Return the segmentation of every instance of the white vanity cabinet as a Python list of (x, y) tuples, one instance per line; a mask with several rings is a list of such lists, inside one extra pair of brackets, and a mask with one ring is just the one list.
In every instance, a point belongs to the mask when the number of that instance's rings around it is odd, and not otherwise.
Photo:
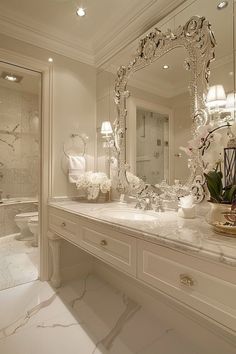
[(158, 244), (158, 235), (154, 243), (141, 236), (140, 232), (135, 233), (134, 229), (130, 230), (121, 225), (112, 223), (84, 214), (66, 211), (50, 205), (49, 210), (49, 236), (53, 259), (53, 266), (52, 283), (56, 286), (60, 286), (60, 261), (58, 243), (61, 237), (66, 240), (139, 281), (157, 291), (163, 293), (198, 313), (236, 334), (236, 266), (205, 258), (201, 257), (196, 253), (185, 252), (180, 249), (175, 249), (167, 244)]
[(131, 275), (136, 276), (136, 239), (120, 233), (108, 226), (101, 225), (97, 222), (89, 220), (80, 216), (76, 216), (67, 212), (50, 208), (49, 223), (50, 230), (54, 232), (63, 238), (76, 245), (102, 260)]

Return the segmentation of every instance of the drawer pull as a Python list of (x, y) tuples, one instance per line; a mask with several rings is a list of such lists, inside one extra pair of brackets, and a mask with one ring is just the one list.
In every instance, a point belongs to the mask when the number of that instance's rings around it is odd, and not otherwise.
[(192, 287), (194, 284), (194, 280), (188, 275), (184, 274), (180, 274), (180, 283), (183, 285), (188, 287)]
[(64, 222), (62, 222), (61, 225), (61, 227), (64, 227), (62, 228), (66, 227), (66, 223)]
[(107, 241), (105, 240), (101, 240), (100, 245), (103, 246), (107, 246)]

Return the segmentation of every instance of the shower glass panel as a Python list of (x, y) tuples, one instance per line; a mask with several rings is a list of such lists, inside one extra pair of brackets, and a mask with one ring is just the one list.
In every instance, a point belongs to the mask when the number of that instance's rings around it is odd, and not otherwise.
[(40, 136), (41, 114), (41, 74), (27, 69), (0, 62), (0, 289), (6, 288), (34, 280), (38, 278), (38, 261), (39, 257), (38, 244), (38, 205), (40, 166)]
[(137, 176), (141, 178), (146, 182), (154, 185), (161, 182), (162, 180), (167, 179), (168, 181), (169, 161), (169, 119), (168, 115), (156, 112), (154, 112), (138, 108), (136, 114), (136, 170)]

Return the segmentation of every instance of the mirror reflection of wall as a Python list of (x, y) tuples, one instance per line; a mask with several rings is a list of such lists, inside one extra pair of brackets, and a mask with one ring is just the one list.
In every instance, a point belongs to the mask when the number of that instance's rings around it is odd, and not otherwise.
[(167, 115), (156, 112), (152, 112), (139, 108), (137, 109), (136, 122), (136, 175), (141, 178), (144, 182), (152, 184), (160, 183), (163, 180), (169, 178), (168, 172), (169, 158), (169, 118)]
[[(138, 151), (140, 143), (144, 150), (149, 153), (142, 154), (147, 161), (142, 163), (137, 161), (136, 166), (131, 152), (127, 151), (127, 160), (131, 167), (131, 171), (135, 173), (135, 168), (139, 177), (146, 179), (146, 183), (156, 184), (165, 179), (169, 183), (173, 184), (176, 179), (184, 183), (188, 174), (188, 168), (187, 157), (181, 153), (180, 146), (186, 146), (191, 134), (191, 129), (192, 125), (189, 89), (189, 85), (191, 78), (191, 73), (186, 68), (185, 62), (187, 58), (187, 52), (183, 47), (173, 49), (150, 65), (136, 72), (130, 77), (129, 84), (130, 97), (127, 104), (128, 111), (127, 124), (127, 142), (128, 150), (133, 150), (133, 146), (135, 126), (133, 122), (135, 119), (135, 111), (132, 106), (143, 106), (138, 103), (141, 100), (147, 111), (158, 112), (164, 117), (170, 117), (170, 124), (165, 126), (165, 134), (168, 138), (160, 140), (163, 147), (163, 152), (159, 151), (161, 149), (153, 145), (154, 135), (156, 135), (156, 141), (162, 130), (160, 126), (152, 124), (151, 130), (151, 134), (143, 143), (137, 136), (136, 143), (136, 150)], [(157, 161), (150, 158), (150, 151), (157, 152), (160, 157), (158, 169), (154, 168)], [(147, 159), (148, 155), (152, 169), (147, 173), (149, 163)], [(168, 142), (168, 148), (163, 146)], [(149, 129), (149, 124), (146, 128)]]

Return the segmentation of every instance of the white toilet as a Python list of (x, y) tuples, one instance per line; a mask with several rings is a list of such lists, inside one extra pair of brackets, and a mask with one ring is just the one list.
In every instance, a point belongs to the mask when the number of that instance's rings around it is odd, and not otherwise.
[(32, 234), (29, 228), (29, 227), (28, 223), (31, 218), (36, 217), (38, 216), (38, 212), (27, 212), (29, 213), (25, 213), (17, 214), (15, 217), (15, 221), (20, 230), (20, 235), (17, 235), (15, 238), (18, 240), (23, 240), (32, 238), (33, 235)]
[(34, 236), (34, 238), (31, 244), (33, 247), (37, 247), (38, 245), (38, 233), (39, 229), (38, 220), (38, 215), (33, 217), (28, 221), (28, 225), (29, 229)]

